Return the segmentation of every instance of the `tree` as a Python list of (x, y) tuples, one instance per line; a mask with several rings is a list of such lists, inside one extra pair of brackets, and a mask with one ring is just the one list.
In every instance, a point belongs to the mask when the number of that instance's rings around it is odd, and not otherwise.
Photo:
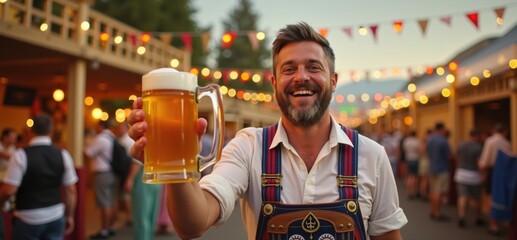
[(210, 32), (210, 27), (201, 28), (197, 24), (193, 17), (197, 11), (193, 7), (189, 0), (176, 0), (172, 1), (168, 0), (98, 0), (94, 2), (93, 8), (131, 26), (146, 32), (151, 32), (155, 35), (172, 33), (171, 45), (180, 48), (186, 47), (179, 33), (190, 33), (192, 37), (192, 48), (191, 65), (196, 66), (204, 66), (208, 52), (203, 51), (200, 32)]
[[(218, 52), (217, 61), (219, 69), (238, 69), (263, 70), (267, 69), (270, 61), (270, 53), (266, 46), (266, 39), (259, 41), (259, 45), (257, 49), (253, 49), (252, 45), (248, 37), (248, 32), (257, 32), (257, 23), (259, 19), (259, 14), (253, 11), (251, 0), (240, 0), (239, 5), (229, 13), (227, 20), (223, 21), (223, 27), (225, 32), (232, 32), (236, 34), (233, 42), (227, 49), (221, 45), (217, 48)], [(237, 80), (229, 80), (225, 85), (232, 88), (271, 92), (271, 88), (270, 84), (259, 84), (249, 81), (244, 82)], [(262, 79), (262, 83), (267, 79)]]

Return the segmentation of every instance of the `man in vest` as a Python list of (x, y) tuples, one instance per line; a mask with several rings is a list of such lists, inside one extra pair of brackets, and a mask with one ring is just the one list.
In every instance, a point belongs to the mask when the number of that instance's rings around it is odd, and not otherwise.
[[(27, 148), (17, 150), (11, 158), (4, 181), (4, 185), (0, 189), (0, 204), (2, 204), (13, 195), (16, 195), (14, 216), (12, 232), (12, 239), (56, 239), (64, 239), (64, 236), (72, 232), (74, 227), (74, 217), (77, 197), (76, 186), (78, 179), (71, 156), (67, 150), (58, 148), (52, 145), (51, 134), (53, 130), (53, 122), (50, 116), (45, 113), (33, 118), (34, 124), (31, 129), (31, 139)], [(61, 190), (64, 186), (64, 197), (62, 201)]]
[[(352, 130), (340, 126), (330, 113), (328, 107), (339, 78), (335, 70), (335, 57), (328, 41), (306, 23), (299, 23), (282, 28), (273, 44), (273, 75), (271, 79), (275, 92), (275, 96), (283, 115), (276, 125), (266, 128), (247, 128), (240, 131), (225, 147), (220, 161), (215, 165), (212, 173), (207, 175), (197, 182), (168, 185), (168, 202), (170, 217), (179, 236), (183, 239), (197, 238), (212, 226), (223, 224), (232, 214), (235, 202), (239, 197), (248, 239), (402, 239), (399, 229), (407, 223), (406, 217), (399, 205), (397, 190), (388, 157), (382, 146)], [(131, 151), (134, 157), (141, 159), (146, 140), (143, 134), (147, 126), (140, 98), (136, 100), (128, 121), (131, 125), (129, 134), (136, 141)], [(199, 120), (198, 125), (200, 136), (206, 126), (206, 121)]]

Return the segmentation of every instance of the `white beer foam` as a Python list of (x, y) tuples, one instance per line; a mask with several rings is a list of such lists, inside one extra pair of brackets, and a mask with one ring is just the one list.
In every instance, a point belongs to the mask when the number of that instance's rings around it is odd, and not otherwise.
[(195, 91), (197, 86), (197, 76), (194, 75), (188, 72), (180, 72), (175, 69), (171, 68), (160, 68), (151, 71), (142, 77), (142, 91), (150, 90), (165, 89), (176, 89), (190, 91)]

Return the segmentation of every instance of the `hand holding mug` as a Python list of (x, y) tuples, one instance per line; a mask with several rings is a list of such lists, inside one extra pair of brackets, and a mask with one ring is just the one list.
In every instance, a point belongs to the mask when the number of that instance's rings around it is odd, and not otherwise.
[[(197, 76), (187, 72), (179, 72), (171, 68), (160, 68), (145, 74), (142, 78), (142, 98), (135, 101), (133, 110), (128, 120), (131, 125), (130, 134), (136, 142), (131, 151), (132, 155), (144, 161), (143, 181), (147, 183), (177, 183), (197, 181), (201, 176), (200, 172), (212, 165), (219, 159), (224, 138), (224, 125), (222, 105), (222, 97), (217, 84), (212, 84), (202, 87), (197, 86)], [(206, 127), (206, 122), (198, 119), (198, 102), (203, 96), (211, 99), (213, 111), (214, 133), (212, 148), (208, 156), (200, 156), (199, 135)]]

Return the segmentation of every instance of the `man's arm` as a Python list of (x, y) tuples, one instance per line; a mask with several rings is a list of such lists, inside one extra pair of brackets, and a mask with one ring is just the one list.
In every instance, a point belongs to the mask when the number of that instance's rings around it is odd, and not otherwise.
[(200, 188), (198, 182), (193, 182), (191, 183), (169, 184), (167, 194), (167, 203), (169, 215), (173, 223), (175, 230), (181, 239), (189, 239), (198, 238), (216, 222), (220, 214), (220, 206), (218, 200), (210, 193)]
[(388, 232), (378, 236), (370, 236), (370, 239), (373, 240), (401, 240), (403, 239), (400, 233), (400, 230), (395, 230)]
[(8, 199), (12, 197), (11, 196), (15, 195), (18, 189), (18, 187), (6, 183), (2, 183), (0, 187), (0, 206), (3, 206)]
[(76, 184), (71, 184), (73, 185), (65, 186), (65, 217), (67, 225), (66, 224), (66, 229), (65, 234), (69, 234), (73, 231), (74, 227), (74, 222), (75, 212), (77, 200), (77, 193)]

